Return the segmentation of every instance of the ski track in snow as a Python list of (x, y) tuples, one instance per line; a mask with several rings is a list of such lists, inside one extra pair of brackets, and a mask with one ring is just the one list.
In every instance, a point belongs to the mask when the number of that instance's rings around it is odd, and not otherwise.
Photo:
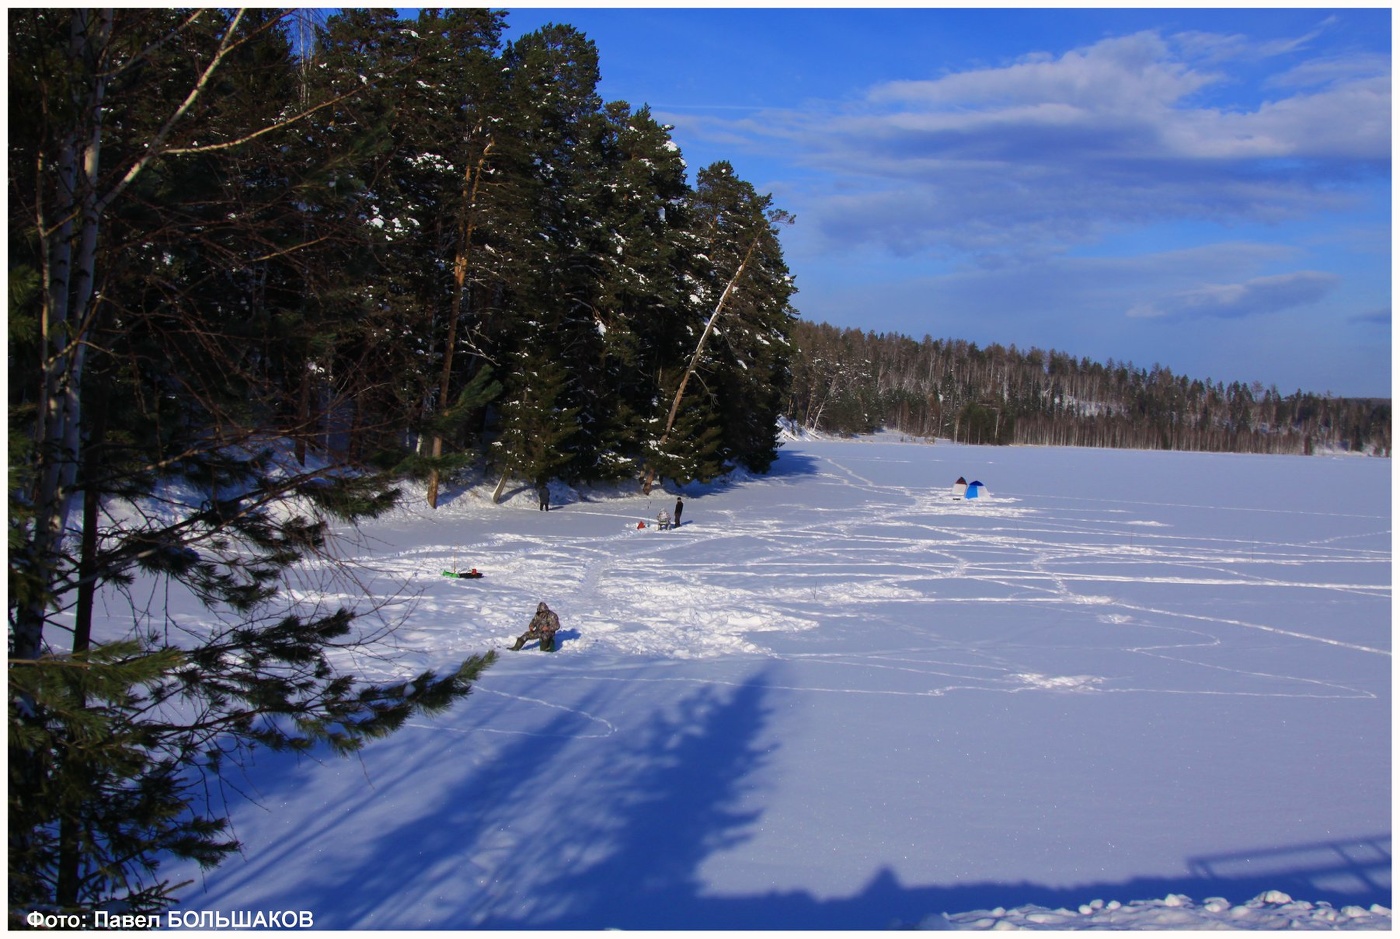
[[(522, 612), (543, 596), (565, 619), (563, 654), (603, 647), (622, 653), (667, 653), (681, 659), (738, 654), (821, 662), (821, 655), (777, 650), (761, 641), (765, 633), (799, 633), (832, 618), (859, 618), (866, 604), (909, 604), (919, 616), (964, 604), (1004, 604), (1052, 610), (1101, 609), (1095, 619), (1109, 626), (1173, 633), (1181, 641), (1119, 645), (1122, 652), (1294, 687), (1267, 691), (1115, 686), (1111, 676), (1042, 674), (1015, 661), (993, 663), (973, 644), (950, 639), (937, 661), (920, 664), (921, 652), (902, 647), (828, 659), (843, 672), (895, 670), (928, 679), (925, 689), (806, 685), (785, 691), (931, 697), (968, 691), (1374, 698), (1370, 692), (1335, 681), (1234, 667), (1187, 657), (1187, 650), (1218, 648), (1231, 630), (1249, 630), (1389, 657), (1388, 650), (1263, 623), (1137, 604), (1111, 595), (1114, 584), (1318, 591), (1387, 599), (1388, 585), (1285, 578), (1255, 569), (1389, 562), (1383, 551), (1347, 548), (1344, 538), (1282, 542), (1173, 536), (1162, 522), (1132, 517), (1110, 525), (1069, 509), (1032, 509), (1013, 496), (954, 502), (946, 494), (880, 484), (829, 457), (821, 481), (859, 492), (859, 510), (810, 508), (808, 524), (784, 527), (771, 518), (727, 509), (667, 533), (634, 530), (637, 517), (651, 519), (654, 500), (578, 502), (555, 510), (618, 520), (619, 530), (608, 536), (487, 534), (460, 546), (436, 545), (372, 559), (391, 578), (470, 565), (489, 571), (489, 587), (450, 604), (435, 596), (424, 605), (480, 618), (492, 626), (463, 632), (471, 645), (504, 645), (523, 628)], [(740, 571), (724, 570), (725, 586), (706, 576), (733, 543), (735, 556), (763, 558)], [(1183, 507), (1177, 504), (1084, 499), (1109, 505), (1114, 513)], [(573, 681), (637, 681), (635, 677), (559, 675)], [(785, 479), (748, 481), (745, 486), (771, 486), (780, 500)], [(1110, 561), (1141, 570), (1137, 573), (1109, 573), (1098, 569)], [(960, 595), (944, 595), (941, 584), (958, 584)], [(995, 523), (970, 531), (969, 519)], [(575, 596), (596, 605), (574, 607)]]
[(592, 733), (554, 734), (545, 734), (529, 731), (513, 730), (487, 726), (468, 730), (434, 724), (408, 722), (407, 726), (425, 730), (463, 735), (473, 733), (495, 734), (508, 736), (561, 737), (572, 739), (583, 739), (607, 737), (617, 733), (617, 728), (609, 721), (580, 709), (559, 704), (536, 697), (513, 694), (479, 686), (473, 689), (473, 694), (485, 694), (574, 715), (601, 726), (601, 731)]

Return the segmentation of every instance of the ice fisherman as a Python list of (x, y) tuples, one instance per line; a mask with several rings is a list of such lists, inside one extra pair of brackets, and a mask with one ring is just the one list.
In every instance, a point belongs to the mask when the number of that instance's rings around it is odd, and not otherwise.
[(539, 502), (539, 508), (543, 511), (550, 511), (550, 494), (547, 482), (542, 481), (537, 484), (536, 489)]
[(551, 652), (555, 650), (555, 634), (560, 626), (558, 617), (544, 602), (540, 602), (536, 612), (529, 624), (526, 632), (516, 639), (516, 643), (511, 647), (511, 651), (519, 651), (529, 640), (538, 639), (540, 651)]
[(673, 527), (679, 528), (681, 524), (681, 517), (684, 506), (682, 498), (678, 496), (675, 505), (672, 522)]

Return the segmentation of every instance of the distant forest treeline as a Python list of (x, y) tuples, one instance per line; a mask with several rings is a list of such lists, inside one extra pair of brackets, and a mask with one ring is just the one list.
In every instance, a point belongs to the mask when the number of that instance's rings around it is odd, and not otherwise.
[(1286, 395), (1260, 384), (1193, 379), (1156, 364), (1150, 370), (1111, 360), (1102, 364), (1057, 351), (993, 344), (983, 348), (967, 341), (922, 339), (800, 322), (794, 328), (793, 373), (786, 414), (798, 424), (828, 432), (851, 435), (887, 426), (912, 435), (947, 438), (966, 443), (1058, 445), (1267, 453), (1307, 454), (1323, 448), (1391, 455), (1391, 408), (1389, 399), (1342, 398), (1299, 391)]

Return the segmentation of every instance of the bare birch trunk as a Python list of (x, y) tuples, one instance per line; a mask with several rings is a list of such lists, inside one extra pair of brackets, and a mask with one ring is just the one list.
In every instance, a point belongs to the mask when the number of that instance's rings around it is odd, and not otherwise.
[(493, 503), (499, 503), (501, 499), (510, 477), (510, 469), (508, 466), (502, 473), (502, 475), (493, 493), (492, 499)]
[[(113, 11), (74, 10), (71, 20), (69, 54), (75, 63), (81, 63), (91, 80), (77, 122), (63, 142), (56, 168), (55, 202), (51, 216), (58, 224), (50, 231), (41, 208), (38, 227), (48, 246), (43, 274), (45, 286), (41, 323), (44, 354), (44, 388), (35, 431), (38, 470), (34, 498), (33, 563), (47, 568), (58, 549), (74, 504), (81, 445), (81, 384), (86, 352), (85, 334), (91, 323), (94, 276), (100, 211), (95, 189), (100, 157), (102, 105), (107, 83), (100, 63), (112, 28)], [(19, 659), (37, 658), (42, 650), (45, 600), (36, 597), (16, 610), (14, 654)]]
[[(141, 157), (106, 194), (98, 195), (104, 104), (107, 87), (106, 50), (116, 16), (113, 9), (94, 10), (75, 9), (71, 15), (69, 58), (87, 81), (74, 125), (63, 141), (55, 169), (54, 203), (47, 213), (42, 206), (45, 183), (39, 179), (38, 231), (44, 243), (44, 297), (41, 321), (44, 384), (35, 431), (36, 484), (31, 562), (47, 574), (52, 568), (74, 506), (78, 468), (82, 459), (82, 384), (88, 346), (98, 310), (95, 300), (96, 266), (101, 220), (106, 209), (161, 151), (175, 122), (195, 103), (228, 50), (242, 12), (233, 15), (219, 49), (184, 100), (152, 139)], [(41, 595), (16, 606), (14, 656), (21, 659), (37, 658), (42, 651), (46, 601)], [(40, 574), (46, 584), (53, 578)]]

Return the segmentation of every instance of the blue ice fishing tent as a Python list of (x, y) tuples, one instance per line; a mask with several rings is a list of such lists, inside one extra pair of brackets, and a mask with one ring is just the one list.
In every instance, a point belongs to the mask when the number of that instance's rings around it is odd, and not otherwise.
[(964, 496), (965, 499), (976, 499), (980, 497), (982, 493), (983, 485), (980, 481), (974, 481), (968, 484)]

